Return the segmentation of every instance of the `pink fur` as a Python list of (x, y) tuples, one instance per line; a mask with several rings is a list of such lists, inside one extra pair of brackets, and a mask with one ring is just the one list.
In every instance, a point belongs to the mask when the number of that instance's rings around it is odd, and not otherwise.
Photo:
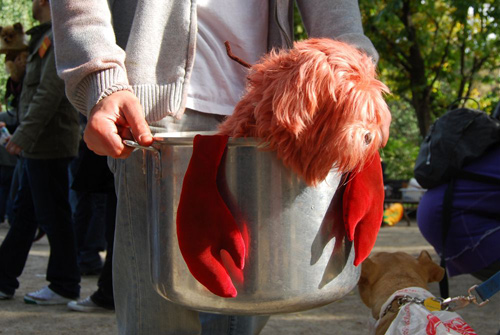
[(252, 137), (259, 138), (268, 150), (274, 150), (283, 163), (304, 179), (308, 185), (314, 185), (325, 179), (332, 168), (336, 168), (341, 173), (359, 170), (364, 164), (380, 147), (383, 142), (381, 128), (383, 121), (390, 120), (390, 113), (382, 95), (389, 92), (388, 88), (376, 78), (376, 68), (371, 58), (348, 44), (330, 39), (321, 38), (296, 42), (293, 49), (269, 53), (250, 69), (245, 94), (235, 108), (234, 114), (228, 117), (219, 127), (220, 133), (235, 137)]

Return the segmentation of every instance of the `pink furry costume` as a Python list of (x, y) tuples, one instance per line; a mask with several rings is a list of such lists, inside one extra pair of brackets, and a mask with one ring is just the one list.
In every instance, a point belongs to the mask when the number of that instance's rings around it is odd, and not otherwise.
[(238, 268), (243, 269), (246, 249), (241, 233), (236, 226), (234, 219), (221, 198), (216, 183), (217, 171), (229, 137), (250, 137), (259, 138), (264, 149), (276, 152), (277, 157), (310, 185), (315, 185), (324, 180), (333, 168), (340, 173), (350, 173), (339, 187), (343, 187), (343, 204), (342, 213), (348, 238), (354, 240), (355, 252), (354, 265), (359, 265), (369, 254), (374, 245), (382, 221), (384, 192), (380, 158), (377, 151), (383, 144), (382, 126), (390, 122), (390, 113), (382, 95), (388, 92), (388, 88), (376, 78), (375, 66), (371, 58), (348, 44), (328, 39), (311, 39), (296, 43), (293, 49), (273, 52), (263, 57), (261, 61), (251, 67), (245, 94), (235, 108), (234, 114), (228, 117), (220, 127), (220, 134), (213, 136), (197, 136), (194, 140), (192, 157), (184, 179), (182, 192), (177, 214), (177, 231), (181, 252), (193, 276), (215, 294), (224, 297), (235, 297), (237, 293), (220, 259), (221, 249), (228, 251)]
[(313, 185), (325, 179), (332, 167), (337, 169), (341, 173), (357, 170), (382, 146), (381, 124), (392, 116), (382, 96), (390, 90), (376, 78), (376, 68), (371, 58), (355, 48), (345, 43), (324, 38), (296, 42), (293, 49), (271, 52), (251, 68), (245, 94), (235, 108), (234, 113), (219, 127), (220, 133), (233, 137), (258, 137), (268, 150), (275, 151), (278, 157), (309, 184)]

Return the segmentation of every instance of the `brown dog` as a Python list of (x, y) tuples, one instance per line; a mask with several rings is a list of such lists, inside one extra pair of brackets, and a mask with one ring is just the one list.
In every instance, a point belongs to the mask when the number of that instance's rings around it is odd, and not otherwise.
[(20, 23), (14, 23), (16, 24), (0, 27), (0, 54), (5, 54), (5, 69), (14, 82), (20, 82), (24, 74), (26, 66), (26, 62), (28, 55), (28, 47), (25, 43), (25, 36), (22, 24)]
[(0, 25), (0, 53), (6, 53), (9, 51), (18, 51), (27, 50), (28, 46), (25, 43), (25, 36), (22, 24), (20, 23), (15, 23), (15, 24), (2, 27)]
[[(417, 258), (403, 252), (388, 253), (384, 252), (377, 253), (371, 256), (362, 263), (362, 271), (358, 286), (362, 302), (371, 309), (373, 317), (378, 321), (381, 308), (391, 296), (396, 291), (410, 287), (419, 287), (424, 289), (428, 289), (427, 283), (439, 281), (444, 277), (444, 269), (432, 261), (431, 257), (427, 251), (422, 251)], [(379, 320), (376, 330), (376, 335), (385, 334), (398, 312), (390, 310)]]

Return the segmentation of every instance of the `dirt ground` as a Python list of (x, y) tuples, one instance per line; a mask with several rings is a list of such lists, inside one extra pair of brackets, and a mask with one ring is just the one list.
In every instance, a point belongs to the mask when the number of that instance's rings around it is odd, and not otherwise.
[[(12, 300), (0, 302), (0, 335), (23, 335), (42, 334), (65, 335), (107, 335), (116, 334), (116, 323), (113, 312), (89, 314), (69, 311), (66, 306), (43, 307), (25, 304), (22, 299), (24, 294), (38, 289), (45, 285), (45, 271), (48, 258), (48, 243), (45, 238), (33, 245), (24, 273), (20, 279), (21, 286)], [(368, 333), (369, 310), (360, 299), (356, 289), (342, 299), (324, 307), (304, 312), (272, 316), (261, 335), (337, 335), (359, 335)], [(414, 222), (409, 226), (402, 222), (395, 226), (381, 228), (374, 251), (404, 251), (417, 256), (422, 249), (428, 250), (437, 261), (434, 251), (421, 236)], [(496, 335), (500, 328), (500, 293), (492, 298), (490, 303), (480, 308), (472, 304), (458, 312), (479, 335)], [(450, 279), (450, 296), (466, 295), (468, 288), (480, 282), (467, 274)], [(87, 277), (82, 279), (82, 298), (92, 293), (96, 286), (97, 277)], [(4, 239), (8, 228), (6, 224), (0, 224), (0, 240)], [(431, 291), (437, 295), (439, 291), (437, 283), (431, 283)]]

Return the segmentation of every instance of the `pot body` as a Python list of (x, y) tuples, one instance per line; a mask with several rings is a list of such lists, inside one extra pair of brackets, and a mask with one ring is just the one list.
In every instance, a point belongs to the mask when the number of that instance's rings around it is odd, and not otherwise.
[(230, 260), (224, 262), (239, 294), (234, 298), (222, 298), (211, 293), (191, 275), (181, 255), (176, 234), (176, 217), (183, 179), (191, 157), (194, 133), (179, 133), (168, 137), (156, 136), (156, 141), (153, 145), (159, 153), (147, 151), (148, 180), (150, 193), (149, 205), (151, 273), (154, 287), (158, 293), (170, 301), (196, 310), (228, 314), (248, 314), (255, 315), (294, 312), (324, 305), (343, 297), (355, 287), (359, 278), (360, 269), (353, 266), (354, 252), (352, 243), (347, 240), (341, 217), (341, 193), (336, 191), (341, 177), (333, 170), (325, 181), (315, 187), (309, 187), (281, 163), (272, 152), (261, 150), (253, 139), (230, 139), (225, 157), (221, 163), (218, 183), (221, 194), (239, 225), (247, 244), (247, 255), (244, 271), (239, 271)]

